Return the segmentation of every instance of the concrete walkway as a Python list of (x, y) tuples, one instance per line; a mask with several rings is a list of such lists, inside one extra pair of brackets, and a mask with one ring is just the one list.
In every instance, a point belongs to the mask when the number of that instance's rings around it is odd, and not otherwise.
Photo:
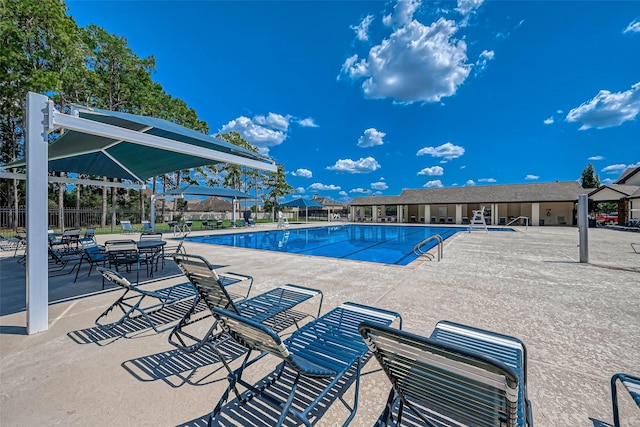
[[(514, 233), (460, 233), (445, 243), (443, 261), (418, 261), (404, 267), (187, 243), (187, 252), (202, 255), (221, 269), (254, 275), (254, 294), (288, 283), (321, 289), (325, 296), (323, 313), (347, 300), (398, 311), (404, 316), (404, 330), (428, 336), (438, 320), (446, 319), (519, 337), (528, 349), (528, 391), (536, 426), (593, 426), (599, 421), (612, 424), (609, 379), (616, 372), (640, 374), (640, 255), (633, 253), (630, 242), (640, 242), (640, 234), (602, 229), (589, 229), (590, 264), (579, 264), (578, 229), (567, 227), (530, 227)], [(48, 332), (25, 336), (24, 287), (25, 271), (8, 252), (0, 255), (0, 422), (1, 426), (36, 425), (202, 425), (226, 386), (225, 369), (205, 357), (184, 357), (167, 342), (168, 333), (155, 334), (147, 330), (127, 338), (104, 335), (97, 337), (93, 320), (120, 294), (100, 291), (101, 281), (97, 274), (79, 279), (77, 285), (67, 276), (50, 279), (50, 300), (71, 299), (50, 305)], [(373, 359), (363, 369), (359, 410), (351, 426), (371, 426), (383, 408), (390, 385)], [(347, 415), (340, 401), (336, 400), (316, 424), (320, 426), (340, 425)], [(640, 412), (627, 396), (621, 396), (621, 413), (626, 425), (640, 426)], [(169, 265), (161, 274), (170, 278), (148, 284), (150, 289), (182, 281), (175, 266)], [(252, 369), (251, 380), (259, 380), (273, 368), (273, 358)], [(352, 387), (344, 396), (351, 403)], [(100, 242), (114, 236), (99, 236)], [(237, 424), (249, 424), (247, 418)]]

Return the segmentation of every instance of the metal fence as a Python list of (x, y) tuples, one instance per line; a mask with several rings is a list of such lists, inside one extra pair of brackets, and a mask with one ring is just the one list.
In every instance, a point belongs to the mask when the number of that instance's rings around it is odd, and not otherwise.
[[(102, 218), (102, 210), (88, 209), (64, 208), (61, 222), (60, 211), (56, 208), (54, 209), (49, 209), (47, 213), (49, 227), (54, 229), (73, 228), (100, 227)], [(5, 229), (26, 228), (26, 210), (24, 206), (20, 206), (17, 211), (17, 216), (15, 209), (6, 207), (0, 207), (0, 228)], [(115, 210), (116, 224), (113, 225), (119, 224), (121, 220), (129, 220), (133, 223), (141, 223), (140, 210)], [(110, 226), (112, 210), (107, 211), (106, 225)]]

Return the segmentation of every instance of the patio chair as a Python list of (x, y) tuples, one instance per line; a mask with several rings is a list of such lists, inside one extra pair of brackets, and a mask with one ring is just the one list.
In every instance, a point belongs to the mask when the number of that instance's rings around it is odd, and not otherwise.
[[(153, 276), (153, 267), (155, 263), (156, 272), (157, 271), (159, 259), (164, 259), (164, 246), (158, 246), (154, 247), (151, 247), (147, 249), (139, 248), (138, 251), (141, 265), (144, 264), (147, 268), (147, 275)], [(139, 241), (161, 241), (163, 240), (161, 232), (147, 232), (140, 235)]]
[[(188, 299), (196, 297), (196, 291), (190, 283), (186, 282), (156, 290), (147, 290), (133, 284), (120, 274), (113, 270), (101, 267), (96, 267), (105, 279), (123, 288), (125, 292), (96, 319), (95, 324), (105, 330), (110, 330), (120, 325), (126, 320), (133, 317), (136, 313), (144, 318), (155, 332), (159, 333), (167, 330), (173, 328), (173, 321), (169, 326), (162, 328), (154, 320), (151, 315), (156, 312), (166, 307)], [(119, 309), (122, 314), (116, 321), (103, 322), (115, 308)], [(155, 301), (148, 305), (143, 305), (143, 303), (150, 299)]]
[(385, 407), (375, 426), (401, 425), (403, 417), (414, 425), (445, 426), (533, 426), (530, 404), (527, 399), (526, 382), (526, 352), (524, 344), (515, 338), (442, 320), (428, 339), (424, 337), (368, 322), (362, 323), (359, 328), (361, 335), (391, 381), (392, 388)]
[(89, 238), (95, 241), (95, 228), (86, 228), (84, 233), (83, 238)]
[[(229, 384), (210, 416), (209, 425), (214, 421), (233, 390), (241, 406), (258, 397), (275, 405), (280, 416), (277, 425), (282, 425), (288, 417), (295, 417), (308, 426), (312, 426), (310, 418), (317, 416), (313, 411), (325, 409), (327, 399), (338, 400), (332, 390), (337, 386), (343, 385), (353, 379), (355, 386), (353, 402), (350, 407), (343, 398), (339, 397), (350, 412), (343, 425), (348, 425), (354, 416), (358, 405), (360, 371), (367, 358), (368, 348), (358, 336), (358, 326), (363, 320), (378, 325), (389, 325), (396, 320), (403, 321), (398, 313), (353, 303), (346, 302), (319, 318), (306, 324), (284, 340), (270, 328), (251, 319), (216, 308), (214, 314), (223, 328), (234, 340), (250, 349), (239, 368), (233, 371), (225, 364), (229, 372), (228, 378)], [(254, 386), (243, 379), (243, 374), (248, 367), (268, 354), (282, 360), (268, 378)], [(283, 376), (293, 377), (293, 384), (281, 387), (276, 384), (285, 371), (292, 373)], [(303, 386), (313, 381), (312, 394), (297, 392), (298, 386)], [(248, 390), (240, 396), (237, 386), (242, 386)], [(289, 392), (288, 397), (280, 400), (277, 395)], [(254, 351), (262, 352), (257, 357), (250, 359)]]
[(111, 240), (105, 242), (105, 248), (109, 265), (110, 268), (114, 267), (117, 272), (121, 266), (125, 267), (127, 272), (131, 271), (132, 266), (136, 266), (136, 283), (140, 282), (139, 281), (140, 259), (136, 243), (134, 240)]
[[(83, 256), (81, 257), (74, 281), (74, 283), (77, 281), (81, 267), (84, 262), (88, 263), (90, 266), (87, 276), (91, 276), (90, 275), (94, 266), (100, 266), (104, 267), (108, 259), (105, 247), (100, 246), (92, 239), (88, 238), (79, 239), (83, 250)], [(104, 289), (104, 281), (103, 279), (102, 289)]]
[[(213, 267), (205, 258), (197, 255), (175, 254), (174, 259), (178, 266), (196, 289), (200, 298), (206, 305), (210, 311), (216, 308), (220, 308), (231, 311), (236, 314), (249, 317), (258, 323), (270, 321), (275, 328), (280, 324), (298, 323), (295, 316), (288, 316), (290, 310), (296, 306), (316, 296), (320, 297), (318, 316), (321, 308), (323, 296), (322, 292), (318, 290), (294, 285), (286, 285), (248, 299), (253, 282), (253, 277), (226, 271), (225, 275), (218, 275)], [(190, 353), (196, 351), (204, 345), (215, 341), (221, 337), (223, 332), (215, 332), (218, 328), (215, 320), (205, 335), (198, 338), (185, 330), (191, 325), (212, 316), (211, 312), (193, 319), (197, 304), (195, 301), (193, 307), (176, 326), (169, 336), (169, 342), (181, 350)], [(248, 291), (243, 295), (229, 293), (228, 286), (246, 281), (250, 282)]]
[(640, 254), (640, 243), (632, 243), (630, 244), (635, 253)]
[(612, 376), (611, 381), (612, 404), (613, 408), (614, 427), (621, 427), (618, 408), (617, 387), (617, 382), (619, 381), (629, 394), (638, 407), (640, 409), (640, 377), (619, 373)]
[(148, 232), (152, 232), (151, 222), (149, 221), (143, 220), (142, 222), (141, 220), (142, 228), (142, 232), (144, 233)]
[(134, 231), (132, 227), (131, 222), (127, 220), (123, 220), (121, 221), (122, 233), (124, 234), (133, 233)]

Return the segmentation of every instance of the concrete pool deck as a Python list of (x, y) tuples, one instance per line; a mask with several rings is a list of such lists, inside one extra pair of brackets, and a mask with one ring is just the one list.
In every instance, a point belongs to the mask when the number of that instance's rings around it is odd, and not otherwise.
[[(516, 227), (518, 233), (461, 233), (445, 242), (444, 257), (441, 262), (419, 260), (406, 267), (189, 243), (184, 244), (188, 253), (200, 254), (224, 270), (254, 275), (253, 295), (289, 283), (321, 289), (324, 295), (323, 313), (347, 300), (401, 312), (405, 330), (428, 336), (438, 320), (445, 319), (512, 335), (524, 341), (528, 351), (528, 391), (536, 426), (594, 426), (599, 421), (612, 424), (609, 379), (616, 371), (640, 375), (640, 254), (634, 253), (629, 243), (640, 242), (640, 234), (604, 229), (589, 229), (589, 264), (579, 264), (578, 229), (570, 227)], [(93, 339), (94, 320), (120, 294), (100, 291), (101, 279), (96, 275), (79, 279), (75, 285), (69, 276), (50, 278), (50, 300), (69, 299), (49, 306), (49, 331), (25, 336), (24, 288), (25, 270), (7, 251), (0, 255), (0, 425), (5, 426), (41, 424), (52, 425), (206, 425), (206, 418), (226, 387), (225, 372), (220, 363), (184, 357), (167, 342), (168, 331), (159, 335), (147, 330), (128, 338)], [(363, 369), (359, 407), (352, 426), (371, 426), (383, 408), (390, 385), (373, 359)], [(341, 424), (347, 415), (340, 401), (335, 401), (316, 423), (321, 427)], [(640, 412), (627, 395), (621, 394), (621, 420), (628, 425), (640, 425)], [(147, 285), (150, 289), (182, 281), (175, 266), (169, 265), (155, 278), (170, 277)], [(259, 380), (273, 368), (272, 360), (264, 360), (251, 371), (250, 379)], [(98, 236), (99, 242), (124, 236)], [(353, 386), (344, 395), (350, 403)], [(273, 227), (265, 224), (255, 229)]]

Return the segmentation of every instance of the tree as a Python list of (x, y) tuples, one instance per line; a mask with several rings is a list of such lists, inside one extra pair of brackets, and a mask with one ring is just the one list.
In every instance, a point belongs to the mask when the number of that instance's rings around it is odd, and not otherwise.
[(581, 178), (581, 184), (584, 189), (590, 188), (599, 188), (601, 184), (598, 176), (595, 172), (593, 165), (589, 163), (587, 167), (582, 171)]
[[(51, 93), (61, 90), (61, 80), (67, 71), (79, 64), (77, 31), (77, 27), (73, 19), (67, 16), (65, 4), (58, 0), (2, 0), (0, 5), (0, 155), (3, 162), (14, 161), (22, 155), (24, 135), (23, 128), (27, 92)], [(17, 213), (19, 193), (17, 180), (4, 182), (2, 192), (8, 196), (8, 204), (12, 204)], [(14, 217), (13, 228), (17, 225)]]
[(284, 168), (284, 165), (278, 163), (276, 172), (270, 172), (266, 174), (265, 191), (262, 197), (263, 197), (264, 207), (265, 211), (272, 210), (277, 204), (277, 200), (279, 197), (283, 197), (293, 192), (293, 187), (286, 182), (286, 176)]

